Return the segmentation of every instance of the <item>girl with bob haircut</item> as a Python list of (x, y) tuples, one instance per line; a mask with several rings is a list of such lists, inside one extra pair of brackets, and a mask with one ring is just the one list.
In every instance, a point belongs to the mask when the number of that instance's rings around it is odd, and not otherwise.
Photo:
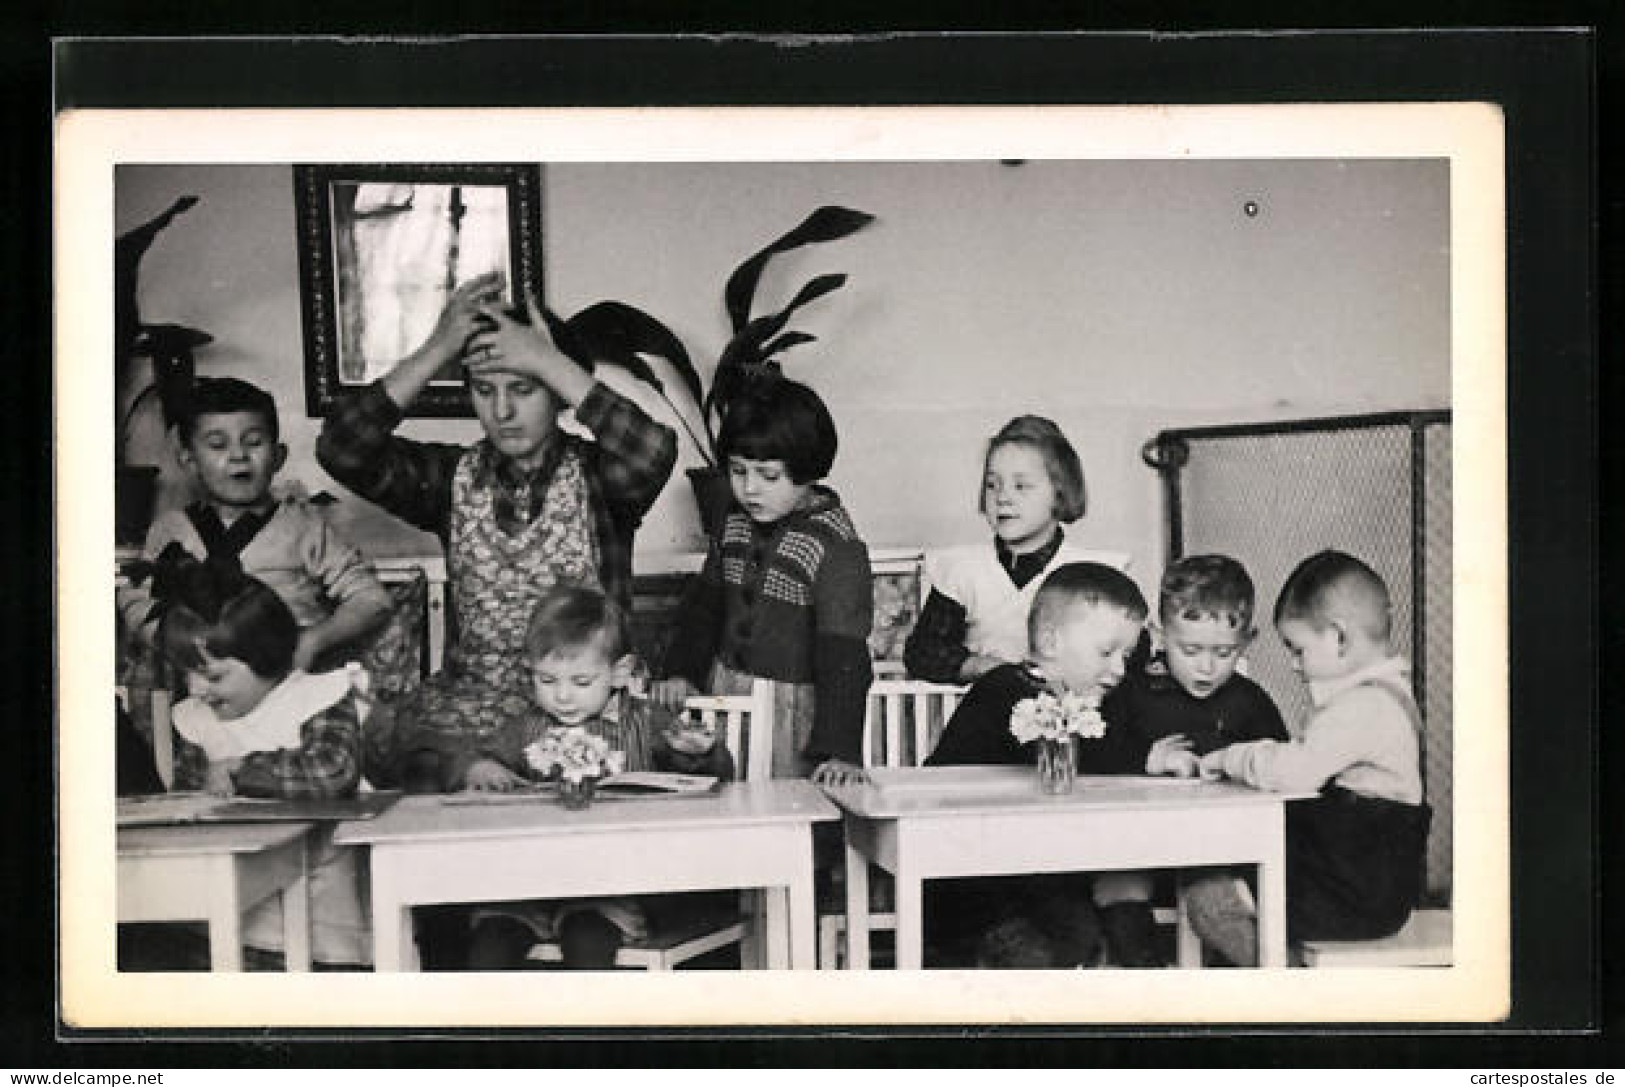
[(1127, 553), (1082, 549), (1068, 540), (1061, 526), (1079, 521), (1086, 509), (1086, 486), (1080, 458), (1059, 427), (1049, 418), (1024, 414), (1008, 421), (990, 440), (984, 460), (978, 510), (993, 531), (992, 547), (982, 544), (951, 547), (927, 554), (923, 570), (930, 592), (905, 646), (904, 661), (911, 676), (943, 683), (969, 683), (1001, 664), (1021, 662), (1027, 650), (1027, 616), (1038, 587), (1052, 570), (1071, 562), (1096, 562), (1125, 572), (1129, 564)]
[(819, 482), (832, 468), (837, 445), (836, 426), (815, 391), (790, 379), (765, 378), (729, 406), (718, 435), (718, 448), (729, 477), (734, 504), (712, 539), (704, 565), (684, 599), (653, 698), (674, 711), (694, 692), (747, 693), (757, 677), (776, 681), (773, 775), (834, 783), (863, 780), (861, 745), (866, 698), (872, 675), (867, 639), (872, 623), (872, 585), (867, 549), (837, 493)]

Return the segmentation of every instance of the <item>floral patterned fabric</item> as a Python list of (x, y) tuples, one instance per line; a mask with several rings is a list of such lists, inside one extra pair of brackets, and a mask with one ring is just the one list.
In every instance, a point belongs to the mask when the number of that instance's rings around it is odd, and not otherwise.
[(387, 584), (385, 588), (391, 597), (392, 610), (389, 618), (363, 648), (360, 661), (370, 680), (370, 694), (381, 700), (394, 702), (422, 684), (426, 657), (427, 607), (428, 576), (419, 568), (405, 581)]
[(563, 582), (598, 585), (599, 555), (590, 530), (586, 480), (577, 450), (568, 448), (548, 488), (541, 512), (510, 534), (499, 525), (493, 485), (479, 473), (477, 448), (464, 455), (453, 480), (453, 504), (447, 551), (449, 584), (458, 638), (449, 648), (446, 668), (394, 706), (395, 733), (386, 746), (392, 751), (386, 765), (368, 768), (374, 783), (391, 783), (399, 777), (401, 757), (415, 750), (434, 750), (455, 763), (513, 719), (530, 713), (533, 708), (523, 656), (524, 635), (536, 602), (546, 589)]

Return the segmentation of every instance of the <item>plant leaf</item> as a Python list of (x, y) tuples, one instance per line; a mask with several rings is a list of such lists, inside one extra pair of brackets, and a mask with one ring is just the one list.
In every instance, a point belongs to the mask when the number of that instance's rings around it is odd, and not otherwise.
[(748, 322), (755, 293), (763, 268), (774, 255), (807, 244), (835, 240), (850, 235), (873, 221), (873, 216), (864, 212), (838, 206), (821, 206), (794, 228), (751, 256), (731, 274), (725, 288), (725, 303), (734, 331), (739, 332)]
[(621, 366), (662, 393), (663, 385), (641, 355), (656, 355), (668, 361), (698, 406), (702, 399), (701, 381), (683, 344), (667, 326), (644, 311), (618, 301), (602, 301), (583, 310), (565, 322), (570, 334), (583, 350), (595, 358)]

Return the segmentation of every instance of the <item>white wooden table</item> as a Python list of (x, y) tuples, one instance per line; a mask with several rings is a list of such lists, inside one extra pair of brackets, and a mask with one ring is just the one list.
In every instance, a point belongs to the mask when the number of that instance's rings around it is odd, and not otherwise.
[(306, 836), (312, 824), (303, 822), (231, 823), (119, 828), (117, 832), (117, 893), (119, 922), (207, 921), (212, 971), (241, 971), (243, 914), (272, 896), (281, 896), (286, 968), (291, 971), (310, 970), (309, 893), (306, 859)]
[(1265, 966), (1286, 966), (1284, 802), (1288, 797), (1226, 782), (1134, 777), (1079, 777), (1074, 794), (1051, 797), (1040, 792), (1034, 767), (1028, 766), (954, 766), (870, 770), (870, 784), (828, 788), (824, 791), (843, 809), (846, 846), (848, 968), (869, 968), (868, 866), (871, 862), (892, 873), (896, 882), (896, 962), (899, 969), (919, 969), (922, 959), (922, 883), (925, 879), (1086, 871), (1109, 871), (1233, 864), (1258, 866), (1260, 962)]
[(375, 964), (379, 971), (416, 969), (418, 963), (409, 909), (418, 905), (745, 888), (765, 888), (767, 967), (807, 969), (816, 966), (811, 824), (838, 819), (840, 813), (809, 783), (798, 779), (722, 785), (717, 792), (700, 796), (597, 800), (584, 811), (568, 811), (549, 795), (487, 805), (456, 803), (457, 797), (408, 796), (376, 819), (341, 824), (334, 843), (369, 847)]

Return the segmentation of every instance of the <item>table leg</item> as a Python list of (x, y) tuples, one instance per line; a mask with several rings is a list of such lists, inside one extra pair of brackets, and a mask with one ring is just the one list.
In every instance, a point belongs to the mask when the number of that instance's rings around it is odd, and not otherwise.
[(300, 841), (299, 877), (279, 894), (283, 924), (283, 935), (285, 970), (293, 972), (309, 972), (311, 965), (308, 850), (305, 841)]
[(921, 969), (923, 961), (922, 881), (900, 855), (895, 877), (897, 924), (896, 937), (896, 969)]
[(1284, 814), (1278, 807), (1267, 846), (1267, 853), (1258, 866), (1258, 941), (1260, 966), (1270, 968), (1287, 967)]
[(209, 864), (208, 915), (207, 919), (211, 970), (215, 972), (242, 972), (243, 966), (241, 923), (242, 919), (236, 859), (228, 854), (211, 858)]
[(382, 864), (376, 846), (372, 850), (371, 872), (372, 916), (375, 972), (414, 971), (419, 968), (410, 907), (398, 899), (387, 860)]
[(851, 846), (851, 834), (847, 834), (845, 847), (846, 921), (847, 970), (868, 970), (870, 966), (869, 892), (868, 887), (869, 865), (866, 857)]
[(817, 923), (811, 850), (809, 843), (805, 865), (797, 865), (797, 875), (786, 890), (789, 912), (790, 963), (791, 969), (813, 969), (817, 967)]
[(767, 887), (761, 893), (765, 902), (767, 967), (771, 970), (782, 970), (792, 967), (792, 957), (790, 922), (790, 889), (786, 887)]

